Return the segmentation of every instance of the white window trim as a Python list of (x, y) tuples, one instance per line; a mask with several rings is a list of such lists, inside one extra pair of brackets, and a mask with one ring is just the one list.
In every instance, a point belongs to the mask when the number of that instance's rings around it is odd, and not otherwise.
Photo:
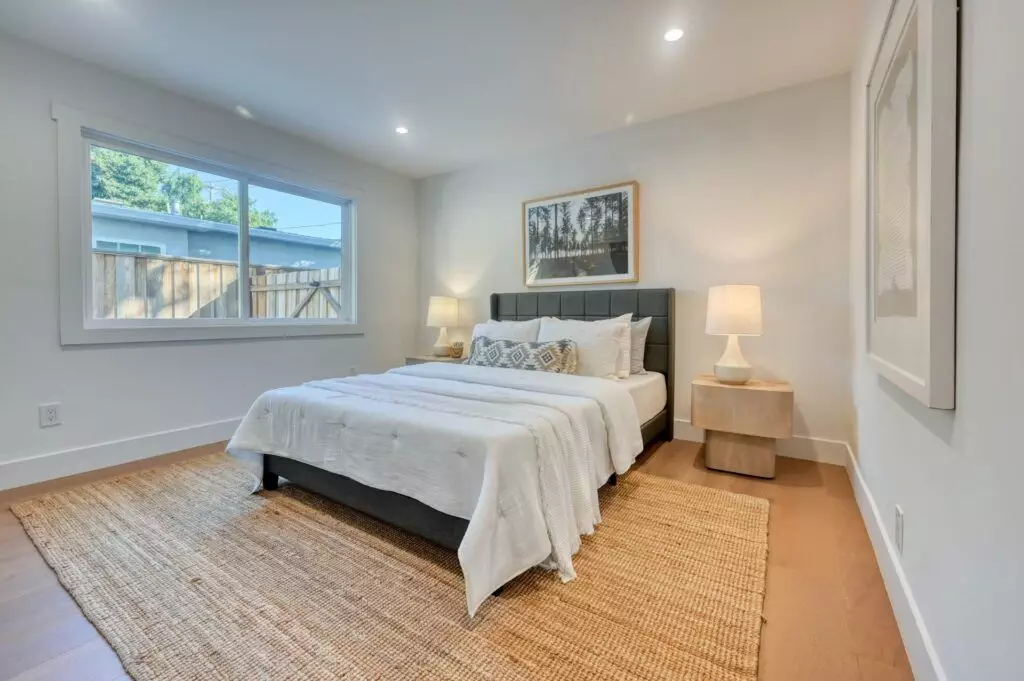
[[(68, 345), (353, 335), (364, 333), (358, 321), (360, 290), (358, 286), (356, 208), (361, 191), (306, 176), (299, 172), (199, 142), (150, 131), (123, 122), (54, 104), (51, 113), (57, 125), (59, 284), (61, 345)], [(249, 319), (249, 295), (241, 295), (240, 319), (92, 319), (92, 289), (91, 170), (90, 147), (94, 141), (178, 163), (186, 162), (189, 167), (241, 180), (240, 205), (247, 200), (247, 182), (331, 203), (350, 201), (348, 219), (343, 221), (343, 270), (348, 287), (356, 293), (351, 298), (353, 323), (327, 319)], [(248, 270), (248, 217), (243, 210), (239, 234), (240, 247), (239, 268), (243, 272)]]
[[(103, 241), (120, 245), (122, 244), (143, 247), (158, 248), (160, 255), (166, 255), (166, 248), (165, 244), (161, 243), (146, 241), (141, 241), (133, 239), (113, 238), (99, 238), (94, 235), (92, 238), (92, 243), (93, 249), (98, 248), (98, 242)], [(119, 250), (115, 252), (124, 252)], [(146, 255), (140, 251), (140, 254)]]

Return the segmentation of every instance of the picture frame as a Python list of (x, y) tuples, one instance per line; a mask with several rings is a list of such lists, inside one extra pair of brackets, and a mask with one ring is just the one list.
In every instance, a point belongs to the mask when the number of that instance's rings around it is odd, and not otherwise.
[(639, 184), (634, 180), (524, 201), (522, 205), (522, 248), (524, 284), (528, 287), (560, 286), (592, 284), (633, 283), (639, 281)]
[(866, 345), (869, 362), (882, 376), (930, 408), (951, 409), (955, 408), (956, 172), (957, 134), (957, 0), (893, 0), (867, 84), (867, 334)]

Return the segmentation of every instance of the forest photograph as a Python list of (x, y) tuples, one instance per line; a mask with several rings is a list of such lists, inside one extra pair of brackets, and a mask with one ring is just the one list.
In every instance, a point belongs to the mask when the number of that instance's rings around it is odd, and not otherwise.
[(589, 283), (629, 282), (637, 280), (636, 253), (636, 217), (638, 184), (632, 182), (525, 202), (523, 208), (523, 230), (526, 286)]

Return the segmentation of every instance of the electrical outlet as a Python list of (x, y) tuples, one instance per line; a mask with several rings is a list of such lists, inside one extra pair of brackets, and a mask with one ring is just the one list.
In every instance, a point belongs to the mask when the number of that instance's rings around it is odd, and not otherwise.
[(358, 370), (356, 365), (353, 365), (349, 367), (349, 376), (353, 376), (357, 375)]
[(904, 548), (904, 513), (902, 507), (896, 504), (895, 508), (894, 541), (898, 554), (902, 556)]
[(39, 426), (42, 428), (52, 427), (62, 425), (61, 416), (60, 403), (39, 404)]

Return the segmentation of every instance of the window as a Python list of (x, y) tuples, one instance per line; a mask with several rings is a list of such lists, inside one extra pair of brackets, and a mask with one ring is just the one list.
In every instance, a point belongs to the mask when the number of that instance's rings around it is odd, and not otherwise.
[[(75, 241), (92, 245), (72, 268), (81, 273), (80, 281), (61, 276), (61, 331), (64, 344), (358, 333), (355, 316), (354, 257), (354, 200), (282, 178), (244, 170), (233, 160), (193, 154), (192, 143), (141, 132), (129, 138), (120, 130), (98, 132), (80, 112), (54, 109), (58, 124), (72, 126), (84, 156), (81, 163), (67, 162), (76, 144), (60, 139), (61, 273), (68, 272), (65, 246)], [(88, 210), (78, 221), (70, 209), (77, 187)]]
[(117, 253), (139, 253), (153, 255), (161, 255), (164, 251), (164, 246), (155, 244), (142, 244), (134, 242), (114, 241), (108, 241), (100, 239), (94, 239), (94, 250), (98, 252)]
[[(145, 152), (137, 153), (89, 139), (91, 226), (94, 248), (91, 256), (93, 319), (239, 319), (241, 311), (239, 277), (240, 248), (239, 225), (243, 214), (239, 202), (241, 180), (192, 168), (184, 162), (170, 163)], [(159, 240), (175, 245), (169, 257), (154, 257), (152, 252), (143, 251), (143, 244), (151, 244)], [(195, 257), (192, 244), (200, 240), (207, 248), (208, 257)], [(117, 235), (105, 240), (100, 236)]]
[(343, 279), (341, 275), (344, 209), (339, 205), (251, 184), (249, 188), (250, 204), (262, 207), (250, 215), (249, 260), (254, 279), (251, 288), (251, 315), (255, 318), (296, 318), (334, 319), (345, 316)]

